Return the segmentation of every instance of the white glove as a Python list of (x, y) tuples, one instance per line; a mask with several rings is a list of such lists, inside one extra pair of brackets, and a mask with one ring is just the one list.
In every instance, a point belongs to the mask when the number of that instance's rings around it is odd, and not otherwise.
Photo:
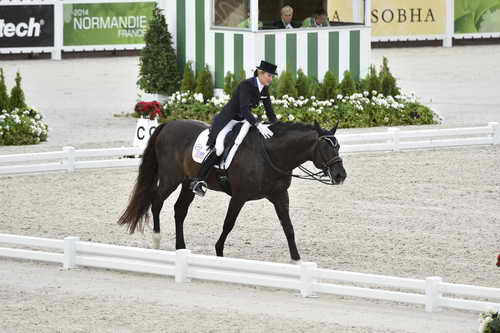
[(269, 125), (264, 125), (266, 124), (259, 123), (257, 126), (257, 128), (264, 138), (268, 139), (272, 137), (273, 136), (273, 132), (269, 129)]

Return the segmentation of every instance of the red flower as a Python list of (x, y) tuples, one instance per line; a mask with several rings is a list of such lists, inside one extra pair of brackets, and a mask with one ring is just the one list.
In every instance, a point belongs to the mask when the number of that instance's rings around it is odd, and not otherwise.
[(153, 119), (160, 115), (161, 115), (161, 104), (157, 101), (154, 101), (150, 102), (138, 102), (135, 106), (134, 110), (141, 115), (147, 117), (151, 119)]
[(497, 257), (497, 261), (496, 266), (499, 267), (500, 267), (500, 253)]

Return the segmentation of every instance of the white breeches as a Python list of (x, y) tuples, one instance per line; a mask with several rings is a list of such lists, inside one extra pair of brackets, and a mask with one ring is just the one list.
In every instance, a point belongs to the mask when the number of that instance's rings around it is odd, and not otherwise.
[(235, 141), (235, 144), (238, 145), (242, 142), (243, 139), (246, 135), (250, 127), (250, 123), (244, 119), (244, 121), (230, 120), (225, 126), (218, 134), (216, 140), (215, 148), (217, 156), (221, 156), (224, 151), (224, 140), (226, 136), (238, 122), (243, 122), (241, 129)]

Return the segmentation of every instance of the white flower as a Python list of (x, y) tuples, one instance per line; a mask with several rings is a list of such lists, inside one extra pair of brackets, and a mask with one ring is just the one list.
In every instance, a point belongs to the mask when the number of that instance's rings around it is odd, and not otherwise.
[(282, 115), (281, 114), (277, 114), (277, 118), (278, 120), (282, 118)]
[(311, 107), (307, 110), (310, 111), (314, 112), (315, 110), (315, 108), (313, 107)]
[(199, 102), (202, 103), (204, 102), (203, 94), (199, 93), (195, 94), (194, 95), (194, 99)]
[(337, 95), (337, 100), (342, 100), (343, 98), (344, 97), (340, 94)]
[(373, 96), (376, 96), (377, 95), (377, 91), (376, 90), (372, 90), (372, 92), (371, 92)]
[(311, 96), (311, 100), (315, 100), (317, 98), (315, 96)]
[(290, 114), (288, 117), (288, 120), (292, 121), (296, 118), (294, 116)]

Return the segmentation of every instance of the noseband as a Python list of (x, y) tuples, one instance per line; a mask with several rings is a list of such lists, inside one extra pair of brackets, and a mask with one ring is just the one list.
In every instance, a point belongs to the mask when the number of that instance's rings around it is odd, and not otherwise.
[[(315, 150), (319, 150), (320, 155), (322, 162), (321, 169), (325, 170), (328, 169), (337, 163), (341, 163), (342, 162), (342, 158), (338, 155), (328, 160), (325, 158), (323, 152), (319, 149), (319, 145), (317, 145)], [(318, 141), (324, 140), (328, 142), (335, 150), (339, 150), (339, 145), (336, 139), (333, 135), (325, 135), (320, 137), (319, 136)]]

